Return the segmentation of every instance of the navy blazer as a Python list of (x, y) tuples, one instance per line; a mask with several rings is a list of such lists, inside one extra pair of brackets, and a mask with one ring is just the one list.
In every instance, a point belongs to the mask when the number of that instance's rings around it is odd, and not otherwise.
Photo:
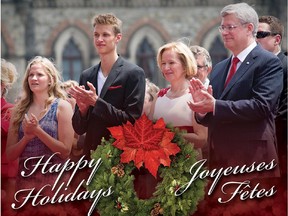
[(282, 120), (286, 122), (287, 125), (287, 122), (287, 86), (287, 72), (288, 74), (287, 67), (287, 62), (288, 60), (286, 55), (282, 52), (280, 52), (277, 56), (280, 60), (282, 62), (283, 70), (283, 89), (281, 93), (279, 104), (279, 110), (278, 108), (277, 118)]
[(84, 144), (84, 154), (88, 157), (90, 157), (90, 150), (95, 150), (100, 143), (102, 138), (109, 139), (110, 134), (107, 128), (120, 125), (129, 121), (134, 123), (135, 119), (139, 118), (142, 112), (145, 94), (145, 75), (143, 69), (138, 66), (127, 61), (119, 56), (117, 60), (114, 64), (105, 82), (100, 95), (97, 93), (97, 77), (99, 69), (101, 63), (82, 72), (80, 78), (79, 85), (85, 85), (86, 90), (90, 88), (87, 85), (87, 81), (91, 82), (96, 89), (96, 92), (99, 97), (94, 107), (90, 106), (86, 118), (81, 117), (78, 107), (76, 107), (72, 120), (73, 127), (76, 133), (80, 135), (86, 133)]
[[(231, 58), (224, 60), (216, 65), (211, 72), (210, 83), (213, 88), (213, 95), (216, 100), (215, 107), (215, 112), (206, 114), (205, 117), (196, 119), (202, 124), (208, 127), (209, 157), (210, 167), (221, 167), (241, 165), (250, 165), (254, 162), (270, 162), (274, 159), (277, 164), (277, 159), (275, 133), (274, 119), (277, 108), (277, 102), (283, 85), (282, 83), (283, 75), (281, 63), (276, 56), (257, 45), (248, 55), (242, 63), (229, 83), (224, 90), (225, 80), (230, 66)], [(275, 175), (279, 174), (278, 168), (275, 168)]]

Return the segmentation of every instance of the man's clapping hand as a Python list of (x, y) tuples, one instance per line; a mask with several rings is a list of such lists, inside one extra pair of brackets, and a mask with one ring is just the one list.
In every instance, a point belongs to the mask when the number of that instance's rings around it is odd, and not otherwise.
[(191, 109), (195, 112), (203, 114), (214, 111), (215, 101), (214, 97), (212, 96), (213, 92), (212, 86), (210, 84), (207, 90), (205, 87), (199, 79), (193, 78), (190, 81), (190, 85), (189, 89), (192, 97), (192, 101), (189, 101), (188, 104), (190, 108)]

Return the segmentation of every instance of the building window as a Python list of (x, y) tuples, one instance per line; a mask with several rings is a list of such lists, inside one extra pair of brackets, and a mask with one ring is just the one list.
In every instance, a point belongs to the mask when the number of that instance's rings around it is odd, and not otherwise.
[(80, 75), (83, 69), (83, 66), (81, 54), (79, 49), (72, 38), (71, 38), (66, 45), (64, 49), (63, 56), (63, 77), (64, 81), (69, 80), (74, 80), (79, 81)]
[(140, 45), (137, 50), (137, 64), (144, 70), (146, 77), (147, 78), (153, 82), (156, 83), (158, 83), (158, 76), (156, 68), (156, 56), (155, 52), (153, 48), (146, 37), (144, 37)]

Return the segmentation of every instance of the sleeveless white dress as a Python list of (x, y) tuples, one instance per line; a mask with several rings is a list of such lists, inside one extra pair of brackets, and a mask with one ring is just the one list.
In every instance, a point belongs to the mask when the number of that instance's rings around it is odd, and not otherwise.
[(154, 110), (153, 119), (157, 120), (161, 118), (163, 118), (166, 124), (170, 124), (175, 127), (192, 127), (192, 124), (193, 112), (189, 107), (187, 103), (187, 102), (192, 100), (192, 97), (190, 93), (187, 93), (177, 98), (175, 98), (171, 99), (167, 97), (167, 89), (163, 89), (165, 90), (161, 90), (156, 101)]
[[(156, 100), (155, 108), (154, 109), (153, 120), (157, 120), (163, 118), (165, 123), (178, 128), (183, 129), (190, 133), (193, 132), (192, 121), (193, 115), (193, 111), (189, 107), (187, 102), (193, 99), (190, 93), (185, 94), (178, 98), (170, 99), (165, 95), (169, 89), (167, 88), (165, 89), (161, 89)], [(134, 187), (138, 197), (141, 199), (146, 199), (152, 197), (156, 186), (161, 179), (158, 175), (156, 179), (145, 169), (143, 168), (139, 170), (137, 169), (133, 170), (135, 178), (134, 183)]]

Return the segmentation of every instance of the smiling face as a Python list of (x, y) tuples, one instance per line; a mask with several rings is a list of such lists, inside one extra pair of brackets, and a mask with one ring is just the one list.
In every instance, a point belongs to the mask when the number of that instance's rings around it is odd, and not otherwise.
[(32, 65), (29, 71), (28, 78), (28, 82), (30, 90), (34, 93), (43, 92), (48, 92), (49, 85), (51, 84), (51, 81), (43, 65), (39, 63), (36, 63)]
[(165, 79), (171, 83), (180, 79), (185, 79), (185, 71), (181, 61), (180, 61), (179, 57), (177, 53), (171, 49), (168, 49), (164, 51), (162, 55), (161, 66), (161, 70), (163, 74)]
[(222, 29), (221, 33), (225, 47), (233, 52), (234, 55), (237, 55), (249, 45), (250, 40), (252, 37), (253, 24), (249, 23), (241, 24), (240, 20), (233, 14), (229, 14), (223, 17), (222, 16), (222, 21), (221, 23)]
[(119, 33), (115, 35), (112, 25), (106, 25), (96, 24), (94, 28), (94, 45), (99, 55), (104, 54), (108, 54), (115, 51), (118, 43), (121, 39), (121, 34)]

